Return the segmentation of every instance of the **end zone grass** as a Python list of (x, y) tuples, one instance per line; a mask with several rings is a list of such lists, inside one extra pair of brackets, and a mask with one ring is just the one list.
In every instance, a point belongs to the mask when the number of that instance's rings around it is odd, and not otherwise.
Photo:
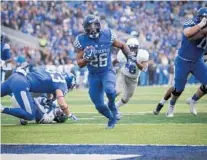
[[(45, 125), (31, 124), (24, 126), (20, 126), (18, 119), (11, 116), (1, 114), (2, 125), (1, 128), (2, 143), (56, 143), (79, 144), (170, 144), (193, 145), (207, 145), (207, 96), (204, 97), (198, 102), (197, 107), (198, 115), (197, 117), (190, 115), (188, 106), (185, 103), (185, 99), (192, 95), (196, 91), (198, 86), (187, 86), (176, 106), (176, 112), (173, 118), (166, 118), (165, 114), (167, 107), (167, 103), (159, 116), (152, 115), (152, 111), (162, 97), (167, 88), (168, 87), (138, 87), (134, 96), (130, 102), (120, 110), (124, 116), (122, 118), (118, 123), (116, 127), (112, 130), (106, 130), (105, 127), (107, 120), (97, 113), (97, 112), (90, 101), (87, 90), (76, 90), (68, 94), (67, 100), (71, 107), (69, 108), (81, 119), (77, 122), (68, 121), (64, 124)], [(10, 97), (6, 97), (2, 99), (3, 105), (10, 105)]]

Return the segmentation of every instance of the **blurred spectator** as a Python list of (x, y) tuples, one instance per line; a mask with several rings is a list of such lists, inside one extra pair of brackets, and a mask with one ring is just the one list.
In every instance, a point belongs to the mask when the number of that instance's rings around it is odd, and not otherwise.
[[(120, 1), (57, 1), (4, 1), (0, 4), (2, 5), (1, 14), (2, 25), (18, 30), (22, 32), (39, 38), (40, 50), (19, 46), (11, 46), (15, 57), (17, 58), (22, 54), (34, 69), (36, 66), (53, 65), (57, 66), (62, 65), (71, 65), (71, 62), (75, 60), (75, 54), (73, 44), (75, 36), (82, 32), (82, 22), (85, 15), (89, 14), (95, 14), (100, 16), (102, 21), (104, 22), (102, 28), (108, 26), (117, 31), (126, 33), (138, 37), (141, 43), (141, 48), (146, 49), (150, 52), (150, 59), (148, 72), (140, 76), (140, 81), (141, 85), (166, 84), (172, 84), (172, 79), (173, 71), (172, 67), (175, 56), (175, 50), (179, 48), (182, 34), (182, 22), (187, 18), (192, 18), (196, 10), (206, 4), (206, 2), (198, 1), (194, 2), (190, 1)], [(124, 41), (126, 37), (120, 36)]]

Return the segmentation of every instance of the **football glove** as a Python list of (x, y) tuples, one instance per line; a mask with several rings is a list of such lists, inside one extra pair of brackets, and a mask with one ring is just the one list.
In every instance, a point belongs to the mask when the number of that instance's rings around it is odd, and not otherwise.
[(74, 114), (70, 113), (71, 114), (67, 117), (74, 121), (77, 121), (78, 119)]
[(92, 46), (87, 46), (84, 50), (83, 59), (87, 60), (85, 61), (90, 61), (94, 59), (95, 53), (95, 48)]

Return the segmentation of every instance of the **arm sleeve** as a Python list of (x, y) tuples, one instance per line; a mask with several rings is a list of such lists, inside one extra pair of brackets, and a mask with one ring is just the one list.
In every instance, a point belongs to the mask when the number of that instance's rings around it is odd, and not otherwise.
[(196, 25), (194, 21), (192, 20), (189, 20), (185, 21), (185, 22), (183, 26), (184, 29), (190, 27), (194, 26), (195, 25)]
[(110, 39), (110, 43), (113, 44), (114, 41), (117, 37), (114, 31), (110, 29), (111, 35)]

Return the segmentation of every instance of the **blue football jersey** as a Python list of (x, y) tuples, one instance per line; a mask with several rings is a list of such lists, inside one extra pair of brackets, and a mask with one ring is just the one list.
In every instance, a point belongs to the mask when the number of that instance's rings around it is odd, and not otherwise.
[(112, 68), (111, 55), (111, 48), (113, 43), (116, 38), (116, 36), (114, 32), (110, 29), (105, 29), (100, 32), (100, 34), (98, 38), (90, 38), (85, 34), (81, 34), (77, 36), (75, 42), (74, 41), (74, 46), (78, 49), (84, 50), (87, 46), (91, 46), (95, 47), (95, 55), (94, 59), (87, 64), (87, 67), (90, 73), (101, 73), (106, 71)]
[[(206, 50), (207, 46), (207, 37), (204, 37), (204, 38), (192, 41), (188, 40), (188, 39), (183, 33), (182, 39), (181, 46), (178, 52), (178, 55), (183, 58), (189, 60), (193, 61), (197, 61), (202, 58), (205, 50)], [(194, 20), (190, 20), (186, 22), (185, 21), (184, 28), (191, 27), (197, 24), (198, 23)]]
[(55, 91), (58, 89), (62, 90), (63, 94), (65, 95), (68, 91), (67, 84), (66, 82), (63, 74), (48, 70), (39, 70), (37, 71), (31, 72), (27, 74), (27, 79), (29, 80), (30, 86), (30, 91), (36, 93), (46, 93), (55, 94)]
[(1, 60), (5, 60), (3, 61), (10, 59), (11, 58), (10, 49), (10, 45), (6, 43), (1, 43)]

